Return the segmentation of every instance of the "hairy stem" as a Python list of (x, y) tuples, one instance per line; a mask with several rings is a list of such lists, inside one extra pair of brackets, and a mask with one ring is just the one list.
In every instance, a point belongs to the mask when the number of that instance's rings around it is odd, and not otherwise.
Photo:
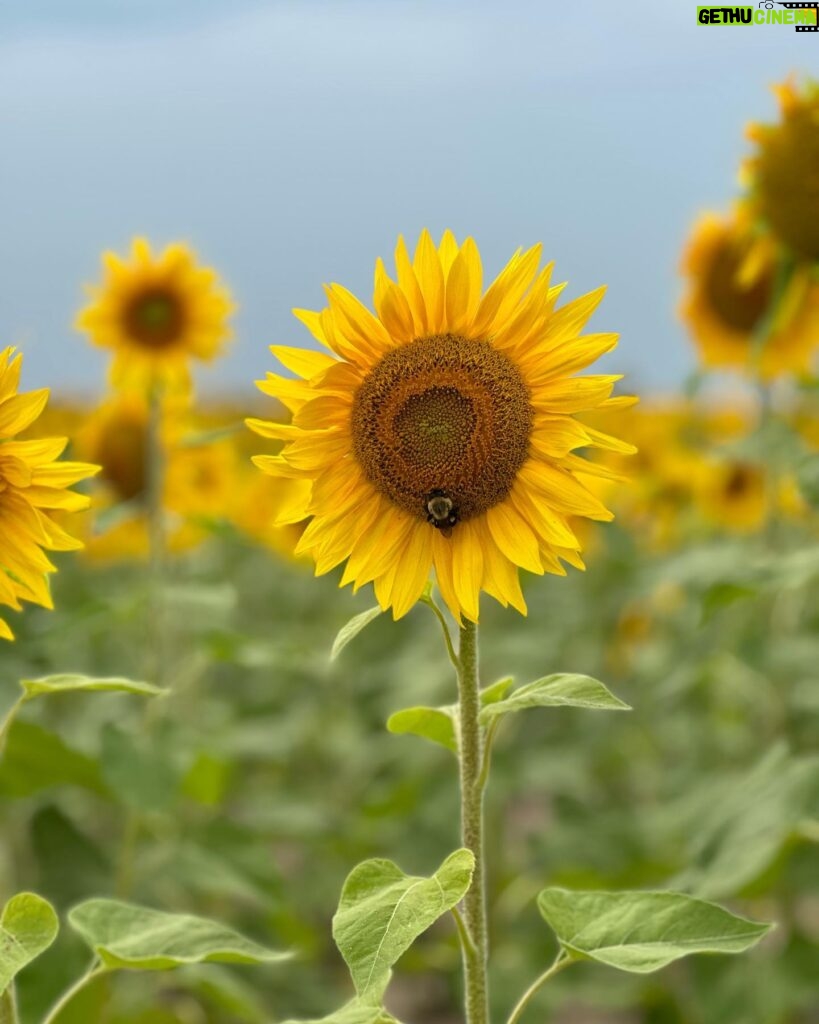
[(467, 1024), (489, 1024), (488, 993), (488, 938), (483, 824), (483, 790), (481, 777), (484, 752), (484, 740), (479, 722), (480, 700), (479, 692), (477, 626), (469, 622), (461, 627), (458, 679), (459, 692), (460, 740), (459, 751), (462, 817), (462, 844), (475, 856), (475, 868), (471, 886), (464, 899), (464, 919), (473, 949), (465, 951), (464, 960)]

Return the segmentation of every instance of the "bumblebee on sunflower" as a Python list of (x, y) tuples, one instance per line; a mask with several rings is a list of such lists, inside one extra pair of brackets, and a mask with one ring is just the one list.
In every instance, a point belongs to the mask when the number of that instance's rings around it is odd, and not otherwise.
[(593, 446), (627, 452), (633, 447), (576, 420), (576, 413), (633, 401), (610, 395), (619, 375), (574, 376), (616, 345), (617, 335), (580, 333), (602, 298), (604, 288), (557, 308), (563, 286), (551, 284), (552, 264), (540, 270), (541, 246), (517, 252), (485, 291), (479, 249), (470, 237), (461, 244), (447, 230), (438, 247), (424, 230), (412, 259), (402, 238), (395, 249), (396, 279), (377, 260), (373, 313), (339, 284), (326, 288), (329, 304), (323, 312), (294, 311), (326, 351), (272, 346), (273, 353), (297, 379), (270, 373), (259, 389), (282, 402), (293, 415), (289, 425), (249, 419), (248, 425), (261, 435), (286, 442), (278, 455), (257, 456), (254, 461), (265, 473), (310, 483), (294, 493), (278, 517), (279, 524), (309, 520), (296, 551), (312, 553), (318, 575), (346, 562), (341, 582), (358, 588), (372, 581), (380, 606), (401, 618), (421, 596), (433, 567), (441, 594), (455, 618), (477, 621), (480, 591), (526, 613), (517, 570), (565, 574), (564, 562), (583, 569), (579, 543), (569, 521), (578, 516), (607, 522), (613, 515), (578, 477), (596, 469), (575, 452)]

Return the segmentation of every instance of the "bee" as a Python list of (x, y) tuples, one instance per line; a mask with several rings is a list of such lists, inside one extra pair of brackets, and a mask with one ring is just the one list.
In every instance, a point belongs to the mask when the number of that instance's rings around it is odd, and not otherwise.
[(435, 489), (430, 491), (426, 498), (427, 521), (434, 527), (442, 532), (445, 537), (451, 536), (452, 529), (458, 521), (458, 513), (451, 498), (443, 490)]

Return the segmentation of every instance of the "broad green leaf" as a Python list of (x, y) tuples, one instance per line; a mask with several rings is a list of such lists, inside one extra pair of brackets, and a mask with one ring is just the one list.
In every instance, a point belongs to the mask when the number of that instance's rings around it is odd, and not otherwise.
[(394, 734), (413, 734), (441, 745), (457, 754), (458, 746), (453, 708), (413, 707), (396, 712), (387, 720), (387, 729)]
[(118, 692), (135, 694), (145, 696), (157, 696), (167, 692), (149, 683), (116, 677), (97, 678), (76, 674), (60, 674), (34, 679), (22, 679), (20, 685), (24, 694), (24, 700), (28, 701), (43, 695), (71, 692)]
[(45, 900), (33, 893), (23, 893), (10, 898), (0, 917), (0, 992), (5, 991), (19, 971), (45, 951), (53, 942), (59, 930), (58, 918), (52, 906)]
[(367, 1005), (358, 1000), (354, 1000), (328, 1016), (322, 1018), (305, 1021), (288, 1020), (283, 1024), (399, 1024), (399, 1022), (382, 1007)]
[(346, 623), (338, 633), (333, 643), (330, 656), (331, 660), (335, 660), (346, 646), (373, 621), (382, 614), (382, 608), (375, 606), (355, 616)]
[(535, 707), (572, 707), (609, 710), (630, 710), (629, 706), (611, 693), (601, 682), (588, 676), (562, 673), (545, 677), (515, 690), (508, 696), (483, 708), (480, 715), (481, 723), (487, 724), (497, 717)]
[(101, 777), (97, 761), (67, 746), (61, 737), (31, 722), (16, 720), (9, 731), (4, 755), (0, 764), (0, 794), (16, 797), (23, 797), (53, 786), (75, 785), (105, 796), (111, 796)]
[(509, 676), (501, 679), (483, 689), (480, 694), (480, 700), (483, 707), (499, 702), (505, 698), (514, 681), (513, 677)]
[(168, 970), (187, 964), (215, 962), (259, 964), (287, 959), (289, 954), (268, 949), (221, 924), (204, 918), (183, 914), (171, 914), (110, 899), (96, 898), (80, 904), (69, 912), (68, 919), (71, 926), (86, 942), (108, 969), (153, 970)]
[(660, 969), (675, 960), (694, 953), (740, 953), (752, 947), (771, 929), (772, 925), (753, 921), (734, 915), (721, 907), (684, 894), (672, 892), (630, 892), (574, 891), (551, 887), (538, 894), (538, 906), (541, 914), (555, 932), (561, 945), (570, 956), (591, 959), (628, 972), (647, 973)]
[[(429, 707), (421, 706), (404, 709), (393, 714), (387, 721), (387, 729), (394, 734), (412, 734), (429, 740), (445, 747), (457, 755), (458, 749), (458, 734), (457, 727), (458, 709), (456, 704), (438, 707)], [(480, 696), (482, 706), (486, 707), (503, 700), (513, 682), (512, 676), (501, 679), (482, 690)]]
[(380, 1000), (389, 981), (392, 966), (422, 933), (460, 901), (470, 887), (475, 858), (469, 850), (462, 849), (451, 854), (430, 878), (408, 876), (389, 860), (373, 859), (358, 865), (347, 878), (333, 923), (333, 937), (349, 968), (359, 997), (370, 1000)]

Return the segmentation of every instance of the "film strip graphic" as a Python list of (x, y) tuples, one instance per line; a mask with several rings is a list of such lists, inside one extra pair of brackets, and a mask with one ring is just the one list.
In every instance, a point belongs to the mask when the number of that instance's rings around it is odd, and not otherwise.
[(814, 9), (816, 24), (808, 25), (795, 25), (795, 32), (810, 32), (814, 33), (819, 32), (819, 5), (815, 2), (800, 2), (792, 0), (777, 0), (778, 5), (790, 10), (797, 10)]

